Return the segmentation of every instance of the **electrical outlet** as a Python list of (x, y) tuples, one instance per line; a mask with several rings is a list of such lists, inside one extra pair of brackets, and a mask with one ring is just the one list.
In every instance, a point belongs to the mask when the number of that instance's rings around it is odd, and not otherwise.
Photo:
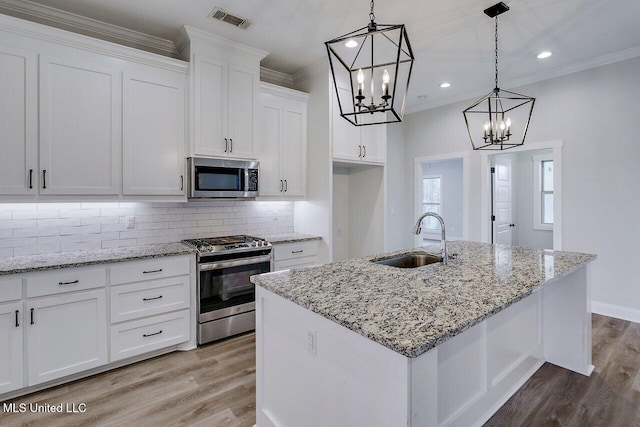
[(315, 331), (308, 331), (307, 338), (308, 342), (307, 343), (308, 352), (313, 355), (317, 355), (317, 336)]
[(135, 227), (135, 217), (133, 216), (127, 216), (126, 219), (126, 228), (129, 229), (134, 229)]

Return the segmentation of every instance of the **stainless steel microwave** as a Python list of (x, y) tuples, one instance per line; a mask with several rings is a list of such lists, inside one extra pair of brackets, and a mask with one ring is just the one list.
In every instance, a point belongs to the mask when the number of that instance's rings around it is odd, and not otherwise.
[(191, 157), (188, 161), (189, 173), (189, 199), (228, 198), (254, 198), (258, 196), (259, 184), (259, 162)]

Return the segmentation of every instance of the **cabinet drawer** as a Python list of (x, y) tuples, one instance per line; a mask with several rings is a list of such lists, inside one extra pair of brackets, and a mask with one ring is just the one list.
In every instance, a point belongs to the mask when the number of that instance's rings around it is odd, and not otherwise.
[(13, 278), (11, 279), (6, 279), (0, 280), (0, 303), (22, 299), (22, 278)]
[(297, 258), (282, 261), (274, 262), (274, 271), (304, 267), (311, 266), (317, 264), (318, 260), (316, 256), (307, 257)]
[(132, 284), (115, 286), (110, 289), (111, 305), (111, 323), (114, 323), (177, 310), (190, 307), (190, 276), (179, 276), (175, 277)]
[(178, 344), (190, 340), (190, 309), (177, 312), (155, 316), (150, 318), (123, 323), (111, 327), (111, 361), (115, 361)]
[(26, 291), (28, 298), (46, 295), (50, 295), (68, 292), (102, 287), (106, 285), (106, 267), (99, 267), (97, 268), (72, 268), (53, 271), (47, 271), (35, 274), (26, 278)]
[(275, 244), (273, 247), (273, 259), (276, 261), (313, 256), (317, 255), (318, 251), (318, 243), (315, 241), (302, 241), (304, 242), (281, 244)]
[(190, 274), (190, 256), (180, 256), (178, 257), (164, 257), (138, 261), (127, 262), (120, 265), (115, 265), (111, 267), (111, 284), (117, 284), (128, 283), (174, 276)]

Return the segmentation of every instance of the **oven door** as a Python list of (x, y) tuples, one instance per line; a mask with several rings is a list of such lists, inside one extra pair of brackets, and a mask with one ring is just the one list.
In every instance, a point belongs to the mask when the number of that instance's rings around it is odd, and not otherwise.
[(270, 254), (241, 259), (209, 262), (198, 264), (199, 274), (199, 323), (202, 323), (249, 311), (255, 310), (255, 291), (254, 286), (250, 281), (250, 276), (270, 272)]

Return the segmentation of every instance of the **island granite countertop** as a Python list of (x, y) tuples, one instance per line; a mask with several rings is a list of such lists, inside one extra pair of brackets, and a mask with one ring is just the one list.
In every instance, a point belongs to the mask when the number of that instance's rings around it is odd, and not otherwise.
[(352, 330), (407, 357), (416, 357), (524, 298), (540, 287), (567, 275), (595, 259), (595, 255), (571, 252), (545, 250), (471, 242), (449, 242), (449, 254), (454, 257), (446, 267), (440, 263), (415, 268), (398, 268), (369, 262), (374, 259), (387, 258), (410, 252), (439, 253), (439, 245), (337, 262), (318, 266), (252, 276), (253, 283)]
[(34, 271), (63, 268), (128, 261), (142, 259), (187, 254), (195, 254), (195, 249), (178, 242), (174, 243), (155, 244), (118, 248), (68, 252), (34, 255), (5, 258), (0, 258), (0, 275), (16, 274)]

